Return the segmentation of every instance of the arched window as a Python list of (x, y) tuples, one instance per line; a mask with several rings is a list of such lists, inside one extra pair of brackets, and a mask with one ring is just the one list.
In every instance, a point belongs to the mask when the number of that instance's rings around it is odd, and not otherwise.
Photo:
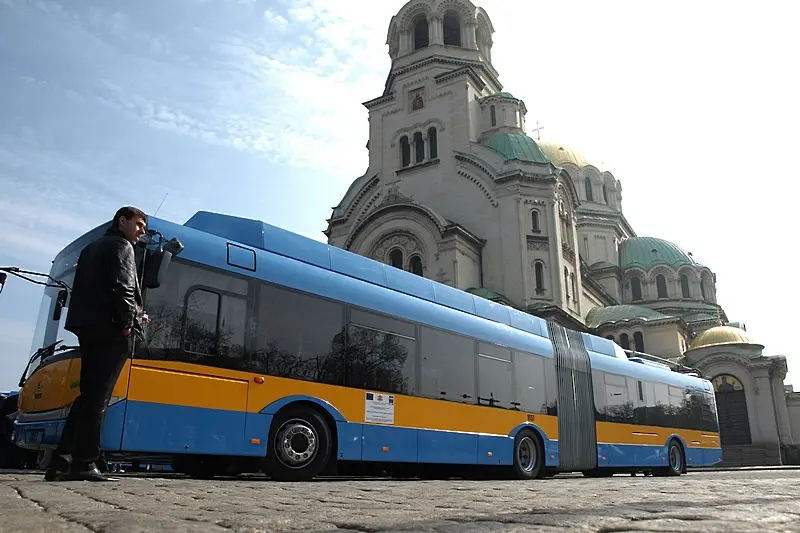
[(607, 184), (603, 184), (602, 190), (604, 201), (607, 205), (609, 203), (608, 194)]
[(409, 140), (407, 136), (403, 136), (400, 140), (401, 154), (401, 167), (407, 167), (410, 163), (410, 149)]
[(668, 296), (665, 276), (661, 274), (656, 276), (657, 298), (668, 298)]
[(541, 294), (545, 291), (544, 282), (544, 274), (543, 270), (544, 266), (542, 262), (538, 261), (534, 263), (535, 277), (535, 290), (537, 294)]
[(575, 274), (571, 272), (570, 277), (570, 282), (572, 290), (573, 298), (573, 300), (577, 303), (578, 299)]
[(415, 159), (416, 163), (420, 163), (424, 161), (425, 157), (425, 147), (423, 137), (421, 132), (416, 132), (414, 135)]
[(630, 279), (631, 292), (631, 296), (633, 301), (638, 301), (642, 300), (642, 296), (641, 283), (639, 277), (634, 277)]
[(690, 291), (688, 277), (685, 275), (681, 275), (680, 279), (682, 295), (683, 298), (690, 298)]
[(644, 346), (643, 333), (636, 331), (633, 336), (635, 351), (640, 352), (644, 352), (645, 350)]
[(539, 214), (538, 210), (532, 210), (531, 213), (531, 225), (533, 232), (540, 232), (540, 227)]
[(437, 131), (435, 127), (431, 127), (428, 131), (430, 157), (431, 160), (438, 158), (438, 150)]
[(615, 339), (613, 335), (608, 335), (604, 338), (606, 338), (610, 340), (614, 341)]
[(443, 19), (443, 41), (445, 45), (461, 46), (461, 26), (460, 21), (457, 15), (452, 13), (447, 13)]
[(413, 256), (410, 261), (410, 271), (414, 274), (421, 276), (423, 276), (423, 268), (421, 258), (418, 256)]
[(490, 111), (491, 125), (492, 127), (496, 126), (496, 109), (494, 105), (490, 105)]
[(403, 255), (402, 251), (398, 249), (395, 249), (390, 252), (389, 257), (389, 264), (394, 267), (399, 269), (403, 269)]
[(585, 183), (585, 187), (586, 199), (591, 202), (593, 201), (593, 195), (592, 184), (590, 178), (586, 177), (584, 183)]
[(414, 23), (414, 50), (416, 50), (429, 46), (429, 32), (427, 19), (423, 16), (417, 19)]
[(564, 267), (564, 285), (566, 294), (566, 298), (568, 302), (570, 298), (570, 296), (569, 273), (566, 267)]
[(627, 350), (631, 348), (630, 347), (629, 336), (624, 333), (620, 335), (620, 343), (619, 343), (622, 348)]

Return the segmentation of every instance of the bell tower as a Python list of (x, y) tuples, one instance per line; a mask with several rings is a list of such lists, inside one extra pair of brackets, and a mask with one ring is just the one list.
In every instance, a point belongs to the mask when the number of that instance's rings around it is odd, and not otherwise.
[(482, 8), (478, 8), (467, 0), (410, 0), (390, 22), (386, 43), (389, 47), (389, 53), (392, 60), (392, 68), (413, 62), (428, 56), (430, 52), (451, 54), (480, 61), (491, 62), (492, 35), (494, 30), (487, 14)]
[(437, 161), (440, 153), (469, 149), (469, 143), (478, 141), (482, 127), (481, 98), (503, 90), (491, 61), (493, 26), (485, 11), (466, 0), (411, 0), (391, 19), (386, 40), (392, 61), (382, 96), (364, 103), (369, 111), (370, 133), (370, 169), (380, 170), (385, 177), (404, 169)]

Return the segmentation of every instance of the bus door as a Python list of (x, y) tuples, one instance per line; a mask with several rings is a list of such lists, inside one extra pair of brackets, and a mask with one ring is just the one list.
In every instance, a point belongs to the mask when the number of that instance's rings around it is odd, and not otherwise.
[(145, 342), (140, 342), (131, 363), (122, 444), (124, 451), (162, 453), (183, 453), (205, 455), (240, 455), (249, 449), (244, 443), (249, 385), (249, 377), (233, 370), (236, 366), (238, 339), (244, 332), (235, 317), (246, 317), (248, 301), (245, 282), (245, 299), (235, 292), (223, 289), (213, 279), (212, 272), (174, 261), (160, 288), (147, 290), (146, 307), (151, 322), (145, 328)]

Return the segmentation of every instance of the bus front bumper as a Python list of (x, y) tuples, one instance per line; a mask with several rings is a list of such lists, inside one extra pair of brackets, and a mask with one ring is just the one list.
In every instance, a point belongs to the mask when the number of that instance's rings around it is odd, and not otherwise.
[(37, 450), (42, 450), (57, 447), (66, 419), (53, 419), (48, 420), (25, 422), (14, 421), (11, 440), (17, 447), (24, 449)]

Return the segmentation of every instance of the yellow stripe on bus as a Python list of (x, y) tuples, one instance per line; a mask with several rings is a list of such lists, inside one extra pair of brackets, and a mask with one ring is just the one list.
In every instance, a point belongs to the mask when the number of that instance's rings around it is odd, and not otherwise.
[(718, 435), (704, 431), (684, 429), (679, 429), (651, 426), (605, 422), (597, 422), (597, 442), (604, 444), (664, 445), (670, 435), (679, 435), (689, 447), (708, 448), (717, 448), (721, 446)]

